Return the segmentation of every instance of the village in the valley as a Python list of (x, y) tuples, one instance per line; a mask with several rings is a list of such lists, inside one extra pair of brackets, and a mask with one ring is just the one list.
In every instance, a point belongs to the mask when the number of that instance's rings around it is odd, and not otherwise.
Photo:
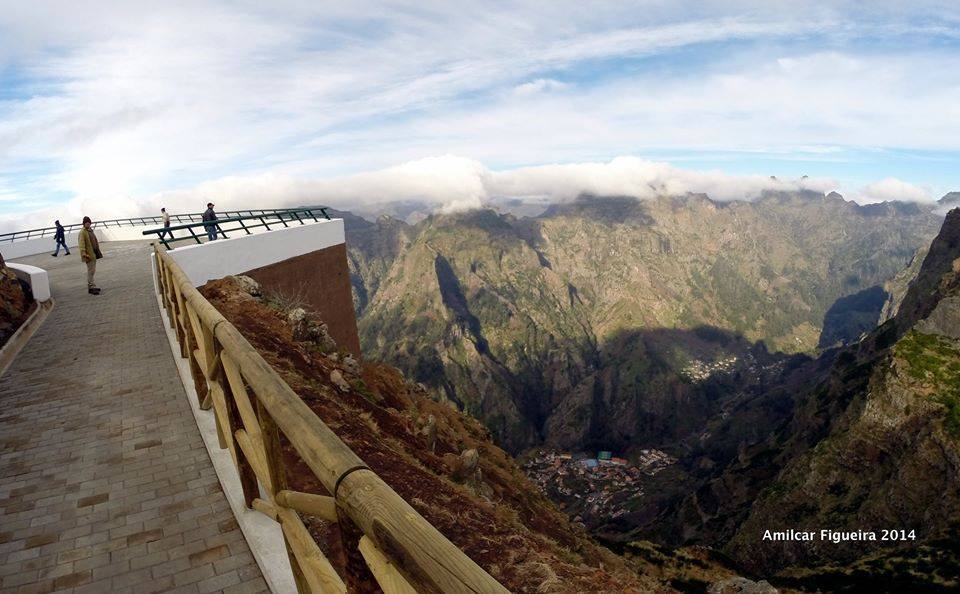
[(540, 489), (575, 521), (584, 524), (591, 524), (617, 518), (631, 510), (627, 502), (643, 495), (643, 480), (677, 461), (663, 451), (652, 449), (642, 449), (635, 454), (632, 461), (615, 456), (609, 451), (598, 451), (595, 458), (586, 453), (574, 454), (563, 452), (540, 450), (523, 464), (524, 470)]

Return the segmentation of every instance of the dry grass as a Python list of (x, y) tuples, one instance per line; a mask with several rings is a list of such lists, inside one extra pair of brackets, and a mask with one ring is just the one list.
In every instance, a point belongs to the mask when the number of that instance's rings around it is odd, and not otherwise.
[(288, 291), (282, 290), (273, 291), (265, 294), (265, 300), (266, 305), (280, 312), (285, 316), (295, 309), (300, 308), (306, 309), (307, 301), (306, 297), (307, 293), (305, 285), (301, 283), (296, 289)]

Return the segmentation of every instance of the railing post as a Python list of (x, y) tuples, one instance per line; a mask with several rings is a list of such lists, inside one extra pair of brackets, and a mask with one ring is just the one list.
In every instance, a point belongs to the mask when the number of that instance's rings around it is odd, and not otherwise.
[[(248, 391), (237, 367), (227, 353), (221, 353), (221, 364), (226, 379), (223, 383), (225, 399), (227, 403), (227, 414), (231, 434), (230, 439), (235, 442), (235, 434), (238, 429), (244, 428), (248, 431), (252, 428), (246, 426), (243, 416), (240, 412), (240, 403), (241, 397), (249, 409), (250, 404)], [(235, 459), (245, 502), (246, 508), (252, 508), (253, 502), (259, 495), (258, 482), (252, 466), (242, 449), (238, 445), (235, 449)], [(259, 425), (255, 428), (259, 430)]]
[(172, 284), (171, 282), (175, 306), (172, 317), (175, 322), (175, 329), (181, 351), (181, 357), (185, 358), (189, 355), (186, 349), (186, 340), (183, 323), (182, 315), (183, 305), (182, 296), (176, 278)]
[(179, 281), (175, 283), (177, 290), (177, 297), (179, 306), (178, 319), (181, 329), (182, 338), (181, 347), (181, 353), (183, 357), (188, 359), (198, 399), (198, 404), (203, 405), (204, 399), (207, 394), (207, 387), (194, 351), (196, 344), (191, 327), (192, 324), (189, 318), (188, 304), (185, 301), (180, 288), (180, 283), (185, 281)]
[(165, 259), (161, 257), (163, 264), (163, 270), (165, 282), (165, 300), (170, 328), (176, 332), (177, 327), (175, 317), (176, 313), (175, 312), (176, 309), (174, 297), (174, 290), (172, 284), (172, 275)]
[[(287, 487), (282, 448), (280, 438), (279, 429), (267, 410), (263, 407), (258, 399), (257, 406), (260, 425), (260, 429), (266, 456), (266, 469), (269, 474), (273, 490), (270, 494), (271, 501), (275, 501), (276, 495)], [(291, 568), (293, 572), (298, 592), (303, 593), (310, 593), (310, 588), (302, 569), (286, 538), (284, 539)]]
[[(280, 522), (297, 589), (302, 592), (346, 592), (344, 582), (317, 545), (298, 514), (302, 513), (330, 520), (336, 514), (333, 530), (339, 530), (347, 580), (358, 589), (366, 590), (378, 583), (387, 594), (421, 592), (507, 592), (504, 588), (434, 528), (381, 479), (325, 425), (228, 321), (199, 293), (169, 255), (155, 246), (155, 254), (160, 265), (161, 285), (170, 295), (170, 315), (197, 382), (197, 368), (210, 392), (222, 447), (230, 447), (239, 474), (246, 504)], [(315, 494), (287, 491), (283, 447), (291, 447), (333, 498)], [(269, 502), (259, 498), (258, 482), (269, 495)]]

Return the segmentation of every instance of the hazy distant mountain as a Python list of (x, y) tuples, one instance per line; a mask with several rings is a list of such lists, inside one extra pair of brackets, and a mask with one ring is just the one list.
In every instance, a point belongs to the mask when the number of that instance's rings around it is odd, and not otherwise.
[(937, 203), (936, 212), (939, 214), (945, 214), (950, 210), (954, 208), (960, 207), (960, 192), (950, 192), (943, 196)]
[(722, 368), (763, 369), (786, 357), (768, 352), (814, 352), (819, 346), (854, 340), (877, 324), (885, 300), (884, 283), (895, 276), (935, 234), (942, 219), (917, 206), (893, 203), (859, 206), (841, 198), (810, 193), (769, 193), (755, 202), (716, 203), (701, 195), (643, 201), (614, 197), (584, 197), (571, 203), (552, 205), (537, 217), (521, 218), (488, 210), (430, 216), (414, 226), (387, 216), (371, 222), (356, 217), (347, 221), (347, 236), (364, 355), (389, 362), (486, 423), (501, 444), (514, 451), (542, 442), (570, 448), (602, 446), (618, 449), (679, 441), (699, 432), (720, 410), (718, 386), (703, 380)]

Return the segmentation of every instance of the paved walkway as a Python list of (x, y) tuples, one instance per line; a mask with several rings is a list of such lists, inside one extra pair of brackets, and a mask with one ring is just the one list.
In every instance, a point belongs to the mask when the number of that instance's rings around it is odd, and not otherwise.
[(5, 592), (216, 592), (259, 592), (268, 590), (223, 494), (185, 397), (158, 313), (145, 242), (114, 242), (103, 244), (105, 258), (99, 262), (97, 280), (104, 293), (98, 297), (86, 294), (85, 271), (75, 249), (70, 257), (34, 256), (17, 260), (49, 270), (56, 307), (0, 381), (0, 591)]

